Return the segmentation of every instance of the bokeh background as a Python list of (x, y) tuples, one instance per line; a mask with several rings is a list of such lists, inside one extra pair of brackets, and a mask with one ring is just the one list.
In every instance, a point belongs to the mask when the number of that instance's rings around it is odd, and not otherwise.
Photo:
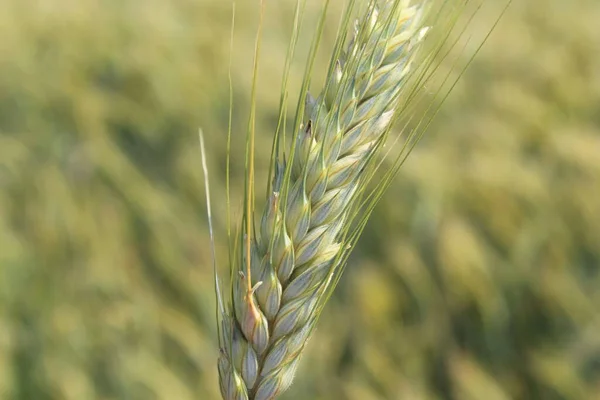
[[(218, 399), (213, 285), (197, 133), (199, 125), (206, 133), (220, 261), (225, 261), (224, 159), (229, 105), (228, 67), (231, 12), (228, 0), (2, 0), (0, 10), (0, 398), (20, 400), (139, 399)], [(600, 399), (600, 19), (598, 0), (516, 0), (448, 101), (377, 209), (308, 348), (294, 385), (282, 399), (415, 399), (419, 400)], [(268, 2), (258, 102), (259, 177), (265, 174), (270, 139), (276, 122), (280, 77), (292, 19), (292, 1)], [(239, 199), (241, 159), (250, 93), (252, 46), (257, 19), (257, 1), (238, 1), (231, 73), (233, 80), (233, 197)], [(323, 71), (336, 26), (333, 11), (316, 68)], [(315, 21), (321, 1), (308, 0), (306, 27)], [(292, 86), (299, 84), (303, 62), (300, 57), (292, 68)], [(302, 33), (299, 54), (309, 45), (310, 31)], [(489, 27), (489, 20), (473, 26), (482, 31)]]

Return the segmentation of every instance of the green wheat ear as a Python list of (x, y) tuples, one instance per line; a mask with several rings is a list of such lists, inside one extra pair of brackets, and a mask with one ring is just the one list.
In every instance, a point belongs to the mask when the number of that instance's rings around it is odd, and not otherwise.
[[(238, 234), (230, 236), (230, 294), (226, 297), (221, 290), (215, 264), (215, 285), (218, 302), (217, 317), (220, 351), (218, 366), (221, 393), (224, 400), (273, 400), (290, 386), (300, 357), (327, 300), (336, 286), (345, 267), (347, 258), (375, 206), (401, 165), (423, 133), (453, 85), (443, 90), (445, 82), (440, 83), (438, 96), (425, 111), (415, 114), (415, 103), (437, 69), (446, 40), (454, 30), (469, 1), (401, 0), (349, 0), (342, 18), (325, 85), (316, 98), (307, 93), (316, 52), (324, 26), (329, 0), (325, 1), (308, 59), (290, 142), (286, 147), (286, 129), (281, 122), (274, 136), (266, 205), (258, 224), (254, 227), (254, 126), (257, 77), (264, 3), (261, 1), (261, 20), (256, 42), (251, 110), (247, 137), (244, 211)], [(280, 105), (280, 122), (287, 113), (286, 95), (289, 71), (298, 38), (305, 0), (298, 0), (291, 39), (285, 64)], [(383, 173), (377, 173), (384, 155), (383, 148), (395, 121), (410, 121), (413, 128), (404, 128), (404, 144)], [(429, 34), (437, 40), (430, 46), (426, 39)], [(229, 178), (227, 178), (227, 202), (229, 206)]]

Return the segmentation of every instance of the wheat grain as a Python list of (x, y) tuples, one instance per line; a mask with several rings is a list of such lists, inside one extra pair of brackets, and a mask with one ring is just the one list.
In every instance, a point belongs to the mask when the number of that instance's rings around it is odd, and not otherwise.
[(378, 7), (372, 2), (358, 21), (344, 51), (335, 62), (323, 92), (315, 99), (307, 94), (304, 121), (292, 147), (293, 158), (287, 163), (277, 161), (270, 196), (260, 224), (260, 236), (242, 239), (241, 266), (233, 277), (232, 304), (222, 319), (222, 339), (219, 369), (221, 393), (225, 400), (242, 399), (265, 400), (274, 398), (286, 390), (291, 383), (299, 358), (311, 332), (333, 270), (338, 267), (343, 250), (342, 233), (349, 225), (348, 211), (365, 183), (363, 172), (381, 145), (399, 104), (397, 100), (424, 32), (421, 7), (409, 5), (407, 1), (384, 1)]

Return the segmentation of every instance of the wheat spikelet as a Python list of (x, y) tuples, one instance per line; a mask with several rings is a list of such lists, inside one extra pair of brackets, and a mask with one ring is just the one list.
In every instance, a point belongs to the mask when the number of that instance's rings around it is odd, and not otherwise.
[(314, 325), (334, 270), (340, 267), (341, 257), (346, 250), (342, 238), (349, 225), (348, 212), (365, 182), (363, 172), (374, 159), (373, 154), (379, 150), (399, 105), (398, 99), (425, 30), (422, 23), (423, 8), (410, 6), (408, 1), (384, 1), (377, 6), (373, 1), (356, 22), (352, 37), (333, 65), (324, 90), (316, 99), (307, 94), (303, 122), (291, 149), (292, 158), (286, 163), (277, 160), (270, 194), (257, 234), (241, 238), (240, 265), (233, 277), (231, 306), (222, 317), (222, 339), (219, 369), (221, 391), (224, 400), (245, 399), (262, 400), (273, 399), (287, 389), (290, 384), (300, 356)]

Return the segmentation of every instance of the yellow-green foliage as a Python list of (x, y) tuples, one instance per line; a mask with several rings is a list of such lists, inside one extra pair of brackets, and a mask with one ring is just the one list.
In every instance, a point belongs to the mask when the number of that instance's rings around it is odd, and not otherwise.
[[(215, 307), (196, 129), (202, 124), (207, 136), (221, 262), (225, 263), (224, 162), (229, 99), (227, 73), (231, 5), (223, 0), (3, 0), (0, 11), (0, 398), (21, 400), (84, 399), (217, 399)], [(600, 399), (600, 97), (600, 4), (595, 0), (517, 0), (472, 65), (378, 207), (310, 343), (294, 386), (283, 399)], [(259, 96), (258, 174), (264, 176), (276, 117), (280, 76), (292, 18), (292, 1), (268, 2)], [(242, 155), (250, 85), (252, 44), (257, 18), (257, 1), (239, 1), (232, 71), (234, 83), (234, 157)], [(238, 204), (243, 161), (233, 158), (234, 210)], [(324, 71), (336, 24), (330, 24), (316, 71)], [(318, 15), (319, 0), (308, 1), (307, 17)], [(291, 84), (298, 86), (302, 61), (292, 69)], [(301, 40), (303, 50), (311, 39), (308, 30)]]

